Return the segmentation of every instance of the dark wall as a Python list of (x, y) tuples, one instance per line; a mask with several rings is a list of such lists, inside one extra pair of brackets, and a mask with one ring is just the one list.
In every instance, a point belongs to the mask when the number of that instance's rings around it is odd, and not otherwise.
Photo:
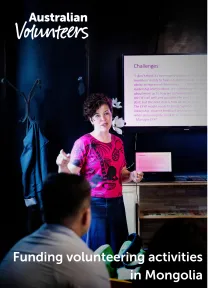
[[(25, 227), (25, 209), (22, 195), (21, 176), (21, 172), (19, 168), (19, 164), (17, 144), (17, 139), (21, 136), (18, 136), (17, 131), (18, 124), (17, 119), (17, 114), (18, 98), (15, 91), (6, 85), (1, 84), (0, 89), (0, 141), (1, 161), (0, 170), (1, 180), (0, 193), (1, 197), (0, 204), (1, 233), (0, 242), (0, 259), (11, 245), (17, 240), (24, 235)], [(15, 35), (14, 24), (17, 21), (21, 20), (21, 14), (15, 13), (11, 2), (6, 2), (5, 7), (0, 10), (2, 22), (0, 33), (0, 78), (7, 77), (11, 83), (16, 84), (17, 70), (16, 72), (17, 54), (17, 43)], [(21, 5), (19, 5), (20, 11), (21, 9)]]
[[(90, 130), (91, 126), (85, 122), (82, 116), (82, 104), (88, 92), (106, 92), (110, 97), (122, 99), (122, 79), (121, 58), (122, 54), (199, 53), (206, 53), (207, 49), (206, 42), (206, 1), (202, 0), (196, 1), (191, 4), (188, 0), (176, 1), (129, 1), (125, 4), (108, 2), (91, 3), (87, 1), (62, 1), (61, 5), (47, 1), (19, 1), (19, 13), (15, 13), (12, 3), (8, 2), (3, 14), (7, 15), (1, 35), (0, 76), (5, 77), (27, 96), (35, 80), (39, 78), (42, 82), (41, 89), (37, 89), (31, 104), (31, 116), (39, 120), (43, 132), (50, 142), (49, 151), (49, 171), (56, 171), (55, 158), (62, 147), (69, 153), (76, 138)], [(5, 232), (1, 239), (1, 247), (7, 248), (25, 233), (25, 210), (22, 193), (20, 164), (19, 159), (22, 149), (22, 142), (26, 132), (25, 123), (20, 123), (19, 119), (25, 115), (25, 105), (23, 97), (17, 95), (11, 87), (1, 85), (1, 145), (2, 163), (1, 172), (2, 178), (1, 197), (1, 207), (6, 208), (7, 213), (1, 209), (2, 228)], [(21, 26), (28, 18), (31, 12), (38, 14), (62, 14), (69, 12), (88, 15), (89, 38), (85, 40), (72, 38), (61, 40), (46, 38), (32, 40), (28, 38), (17, 40), (14, 23), (17, 22)], [(191, 133), (172, 133), (160, 134), (154, 133), (137, 135), (137, 149), (142, 151), (161, 150), (172, 150), (174, 157), (174, 166), (177, 171), (179, 166), (186, 170), (185, 164), (180, 166), (181, 161), (196, 170), (201, 166), (205, 167), (206, 157), (206, 133)], [(135, 140), (135, 132), (125, 131), (124, 141), (128, 166), (134, 162)], [(78, 76), (82, 76), (86, 85), (86, 93), (79, 95), (78, 90)], [(39, 24), (40, 27), (54, 27), (55, 24)], [(10, 214), (11, 220), (6, 219)], [(68, 26), (63, 22), (61, 26)]]
[[(50, 140), (49, 167), (50, 170), (56, 170), (55, 159), (58, 153), (61, 148), (70, 151), (74, 141), (81, 134), (85, 132), (85, 123), (83, 123), (82, 110), (82, 105), (85, 94), (79, 96), (78, 89), (78, 79), (81, 75), (86, 82), (87, 76), (87, 66), (86, 47), (87, 41), (80, 38), (55, 39), (51, 37), (47, 38), (39, 38), (34, 40), (27, 38), (19, 40), (17, 44), (18, 57), (17, 60), (17, 85), (25, 92), (27, 96), (35, 80), (39, 78), (41, 81), (41, 89), (38, 88), (32, 101), (30, 115), (38, 120), (45, 135)], [(24, 15), (22, 23), (30, 17), (31, 11), (40, 15), (50, 14), (52, 12), (59, 15), (69, 12), (80, 14), (88, 14), (86, 7), (80, 5), (74, 1), (64, 1), (60, 7), (55, 4), (39, 1), (25, 1), (24, 8)], [(23, 99), (18, 98), (18, 114), (20, 118), (24, 115), (25, 104)], [(39, 23), (36, 27), (45, 29), (57, 27), (57, 23)], [(61, 27), (66, 27), (71, 24), (61, 23)], [(24, 134), (24, 124), (22, 127)], [(20, 142), (20, 152), (21, 150), (21, 140)]]
[[(202, 0), (190, 2), (186, 0), (180, 1), (151, 1), (139, 2), (137, 7), (130, 4), (117, 7), (106, 6), (103, 2), (92, 20), (96, 23), (90, 43), (90, 63), (91, 67), (90, 72), (90, 85), (97, 91), (104, 91), (111, 97), (117, 97), (122, 102), (122, 54), (148, 54), (207, 53), (207, 47), (206, 41), (207, 31), (206, 27), (207, 17), (206, 1)], [(136, 151), (171, 151), (173, 156), (173, 172), (180, 173), (206, 172), (207, 166), (206, 160), (207, 134), (205, 129), (202, 131), (161, 131), (157, 130), (146, 133), (141, 132), (140, 128), (137, 134), (135, 129), (130, 129), (126, 128), (124, 139), (127, 162), (129, 166), (135, 162), (135, 136), (136, 138)]]
[[(27, 97), (36, 79), (41, 79), (42, 87), (37, 89), (30, 105), (30, 117), (38, 120), (43, 133), (49, 140), (49, 172), (58, 170), (55, 161), (58, 152), (62, 148), (69, 152), (75, 139), (86, 131), (88, 125), (82, 118), (82, 104), (86, 94), (78, 95), (78, 77), (82, 76), (86, 82), (87, 63), (86, 40), (72, 38), (63, 40), (48, 38), (38, 38), (34, 40), (27, 38), (17, 39), (15, 23), (21, 28), (32, 12), (39, 14), (63, 14), (70, 11), (76, 14), (88, 14), (84, 5), (73, 1), (65, 1), (58, 7), (57, 3), (53, 4), (49, 1), (29, 1), (18, 1), (18, 13), (14, 10), (13, 3), (7, 2), (4, 9), (1, 9), (1, 16), (7, 16), (1, 30), (0, 54), (0, 78), (6, 77), (13, 86), (1, 84), (1, 105), (0, 109), (1, 149), (2, 162), (1, 169), (1, 193), (0, 210), (2, 235), (0, 241), (0, 259), (11, 245), (27, 233), (27, 211), (23, 199), (23, 190), (21, 179), (20, 157), (23, 149), (23, 140), (26, 134), (26, 123), (21, 123), (20, 119), (24, 118), (26, 106), (23, 96), (15, 92), (14, 86)], [(56, 27), (56, 23), (41, 23), (36, 27), (49, 28)], [(68, 26), (66, 23), (62, 23), (62, 27)]]

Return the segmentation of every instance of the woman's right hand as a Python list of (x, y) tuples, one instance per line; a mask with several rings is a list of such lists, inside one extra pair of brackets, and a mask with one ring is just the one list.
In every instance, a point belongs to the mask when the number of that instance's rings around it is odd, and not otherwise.
[(67, 166), (70, 160), (70, 154), (66, 154), (63, 149), (62, 149), (57, 157), (56, 162), (56, 163), (59, 167), (60, 168), (67, 168)]

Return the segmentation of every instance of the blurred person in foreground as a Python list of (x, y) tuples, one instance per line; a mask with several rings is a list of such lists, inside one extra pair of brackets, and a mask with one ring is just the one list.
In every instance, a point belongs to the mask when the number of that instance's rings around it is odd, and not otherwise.
[[(40, 288), (49, 287), (72, 287), (105, 288), (110, 287), (109, 276), (106, 268), (103, 262), (95, 259), (94, 262), (93, 251), (89, 249), (81, 238), (87, 231), (90, 225), (91, 219), (91, 210), (90, 206), (91, 198), (91, 188), (87, 180), (80, 176), (71, 174), (59, 173), (49, 175), (44, 184), (42, 195), (45, 223), (36, 231), (20, 240), (7, 254), (0, 265), (0, 287), (19, 287), (23, 288), (34, 287)], [(82, 258), (88, 256), (88, 262)]]

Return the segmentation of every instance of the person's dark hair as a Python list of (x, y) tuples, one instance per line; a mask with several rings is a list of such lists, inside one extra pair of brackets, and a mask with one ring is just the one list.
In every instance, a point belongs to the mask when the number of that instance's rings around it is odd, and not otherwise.
[(86, 204), (90, 206), (90, 200), (91, 188), (89, 182), (82, 176), (72, 174), (58, 173), (50, 173), (44, 183), (42, 194), (44, 221), (51, 224), (60, 224), (64, 218), (69, 217), (74, 217), (78, 213), (80, 208)]
[(112, 99), (107, 97), (105, 94), (101, 93), (94, 93), (90, 95), (89, 95), (86, 100), (85, 100), (83, 109), (84, 111), (84, 117), (88, 120), (94, 116), (98, 108), (99, 109), (102, 105), (107, 104), (112, 114), (113, 110), (112, 103)]

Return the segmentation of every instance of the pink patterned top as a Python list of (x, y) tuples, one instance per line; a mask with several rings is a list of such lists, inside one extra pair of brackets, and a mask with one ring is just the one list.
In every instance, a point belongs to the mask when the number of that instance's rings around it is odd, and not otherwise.
[(105, 143), (101, 142), (95, 138), (90, 134), (86, 134), (81, 137), (75, 142), (71, 152), (70, 162), (74, 165), (81, 168), (80, 174), (85, 176), (85, 177), (89, 182), (92, 188), (91, 197), (108, 198), (113, 198), (122, 196), (122, 184), (121, 173), (122, 169), (126, 166), (126, 162), (124, 153), (124, 149), (122, 140), (118, 137), (112, 134), (111, 141), (110, 143)]

